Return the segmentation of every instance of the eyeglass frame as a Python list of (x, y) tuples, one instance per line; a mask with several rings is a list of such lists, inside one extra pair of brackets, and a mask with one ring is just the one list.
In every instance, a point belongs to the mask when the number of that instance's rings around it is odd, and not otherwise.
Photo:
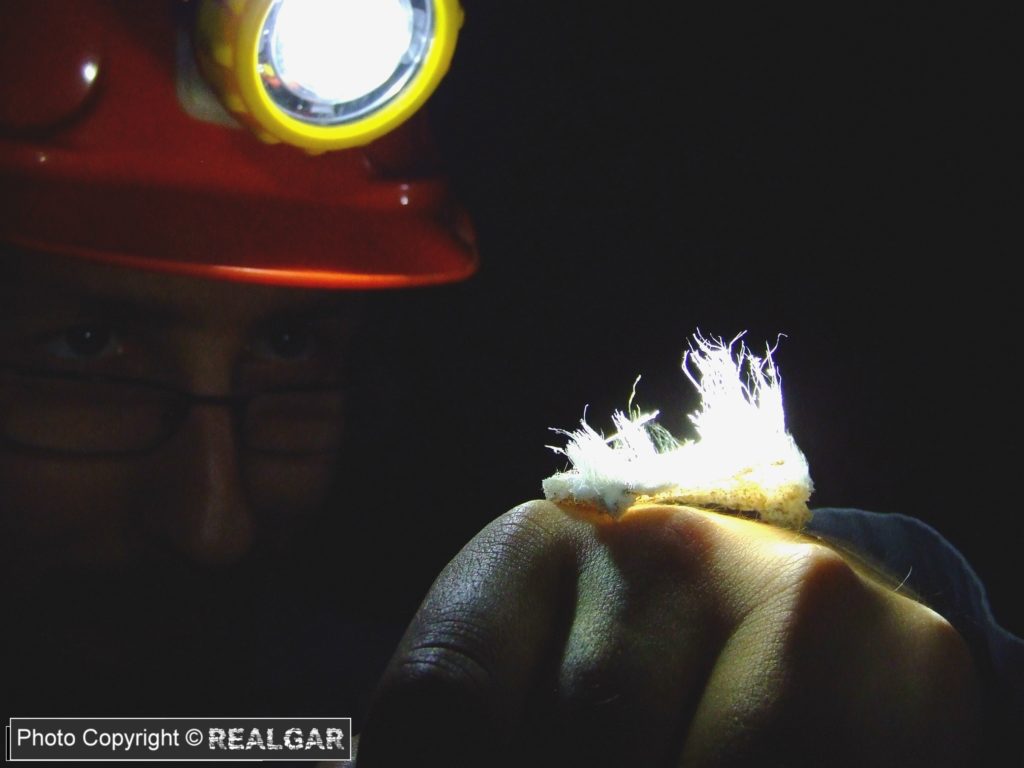
[(316, 451), (276, 451), (253, 447), (247, 444), (243, 427), (250, 403), (256, 398), (281, 394), (300, 394), (304, 392), (334, 392), (343, 393), (348, 390), (348, 384), (342, 381), (328, 385), (321, 383), (255, 390), (224, 395), (202, 395), (168, 384), (140, 378), (68, 370), (64, 371), (19, 366), (0, 362), (0, 372), (10, 372), (17, 375), (50, 379), (119, 384), (175, 397), (164, 418), (168, 422), (165, 432), (151, 443), (139, 448), (110, 451), (95, 451), (48, 448), (20, 442), (0, 432), (0, 445), (25, 453), (64, 457), (101, 458), (124, 458), (151, 455), (172, 439), (185, 424), (194, 407), (199, 406), (227, 407), (230, 411), (234, 433), (242, 449), (261, 455), (287, 457), (306, 457), (330, 455), (339, 452), (339, 448)]

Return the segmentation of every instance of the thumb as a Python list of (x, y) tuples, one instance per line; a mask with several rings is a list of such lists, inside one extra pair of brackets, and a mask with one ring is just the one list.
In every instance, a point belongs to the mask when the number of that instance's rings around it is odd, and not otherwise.
[(555, 516), (563, 513), (547, 503), (530, 503), (515, 509), (492, 522), (457, 555), (437, 579), (399, 645), (382, 678), (361, 735), (359, 768), (434, 764), (457, 765), (498, 765), (501, 756), (513, 751), (512, 742), (523, 719), (524, 704), (549, 653), (555, 652), (563, 591), (570, 601), (574, 590), (562, 590), (564, 564), (573, 551), (559, 535)]

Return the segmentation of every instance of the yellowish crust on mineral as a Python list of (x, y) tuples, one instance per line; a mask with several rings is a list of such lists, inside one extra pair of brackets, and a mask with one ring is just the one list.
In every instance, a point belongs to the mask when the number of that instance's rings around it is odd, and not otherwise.
[(798, 531), (810, 520), (811, 512), (806, 502), (806, 487), (791, 485), (770, 499), (756, 484), (750, 484), (739, 493), (728, 489), (715, 489), (703, 494), (679, 494), (671, 492), (637, 496), (634, 504), (665, 504), (695, 507), (728, 514), (746, 513), (766, 523)]

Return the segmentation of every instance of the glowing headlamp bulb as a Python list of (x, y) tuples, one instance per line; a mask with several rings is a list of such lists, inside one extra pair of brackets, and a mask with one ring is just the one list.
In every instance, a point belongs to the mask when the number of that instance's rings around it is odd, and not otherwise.
[(415, 62), (414, 10), (408, 0), (282, 0), (268, 19), (266, 27), (265, 66), (293, 93), (311, 101), (337, 103), (351, 102), (364, 97), (385, 85), (402, 64)]

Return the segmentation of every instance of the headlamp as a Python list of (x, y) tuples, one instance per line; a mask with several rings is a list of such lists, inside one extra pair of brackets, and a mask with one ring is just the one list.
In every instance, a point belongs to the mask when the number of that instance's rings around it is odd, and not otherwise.
[(362, 145), (396, 128), (424, 104), (448, 69), (463, 16), (458, 0), (202, 0), (198, 16), (197, 53), (202, 69), (229, 110), (267, 142), (283, 141), (316, 152)]

